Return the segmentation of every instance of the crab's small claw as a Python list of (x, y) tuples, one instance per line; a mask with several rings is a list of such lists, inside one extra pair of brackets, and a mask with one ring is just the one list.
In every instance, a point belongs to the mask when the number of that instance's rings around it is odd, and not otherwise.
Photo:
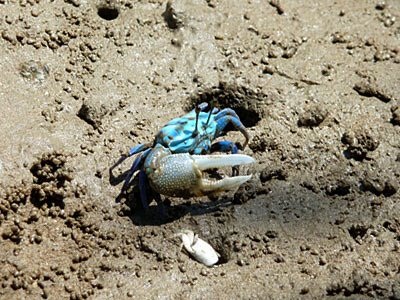
[(201, 196), (234, 189), (250, 179), (252, 175), (228, 177), (219, 180), (206, 178), (203, 171), (223, 167), (230, 167), (254, 163), (255, 161), (252, 157), (240, 154), (224, 155), (190, 155), (187, 153), (173, 154), (167, 149), (158, 144), (149, 155), (146, 160), (145, 165), (145, 170), (149, 180), (150, 184), (154, 190), (161, 194), (174, 197), (180, 197)]

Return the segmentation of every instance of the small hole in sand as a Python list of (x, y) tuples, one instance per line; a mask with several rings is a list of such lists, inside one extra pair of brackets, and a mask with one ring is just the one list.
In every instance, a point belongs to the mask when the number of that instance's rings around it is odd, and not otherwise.
[(103, 6), (99, 7), (97, 12), (99, 17), (105, 20), (110, 21), (116, 19), (119, 15), (119, 11), (117, 8), (113, 7), (110, 7)]

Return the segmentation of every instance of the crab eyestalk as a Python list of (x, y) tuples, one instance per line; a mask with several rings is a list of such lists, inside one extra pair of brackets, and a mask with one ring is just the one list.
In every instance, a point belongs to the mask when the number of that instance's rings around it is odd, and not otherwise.
[(174, 197), (181, 197), (200, 196), (218, 193), (224, 191), (235, 189), (250, 179), (252, 175), (228, 177), (218, 180), (205, 178), (203, 171), (216, 168), (237, 166), (250, 164), (256, 161), (250, 156), (240, 154), (222, 155), (190, 155), (187, 153), (173, 154), (167, 149), (158, 144), (145, 160), (145, 170), (149, 180), (150, 184), (154, 190), (161, 194)]

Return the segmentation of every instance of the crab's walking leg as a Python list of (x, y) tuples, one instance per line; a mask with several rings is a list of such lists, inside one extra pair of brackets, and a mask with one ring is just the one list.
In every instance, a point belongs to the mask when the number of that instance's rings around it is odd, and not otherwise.
[(239, 120), (240, 120), (239, 116), (237, 114), (233, 109), (229, 108), (224, 108), (226, 109), (222, 109), (216, 116), (216, 119), (218, 119), (224, 116), (229, 115)]
[(133, 155), (143, 151), (149, 148), (151, 146), (148, 144), (139, 144), (135, 146), (130, 149), (128, 153), (128, 157), (132, 156)]
[[(147, 156), (151, 149), (150, 147), (143, 152), (139, 154), (139, 155), (134, 161), (131, 168), (126, 176), (122, 189), (122, 191), (126, 191), (129, 187), (130, 181), (135, 172), (139, 170), (141, 168), (143, 160)], [(129, 157), (141, 151), (143, 151), (145, 145), (139, 144), (141, 145), (136, 146), (132, 148), (131, 149), (129, 153)], [(140, 146), (144, 147), (142, 148), (138, 147)]]
[(149, 186), (147, 176), (144, 170), (141, 170), (139, 173), (139, 185), (140, 197), (142, 204), (143, 208), (146, 209), (149, 207), (149, 200), (148, 195)]
[(236, 145), (231, 141), (220, 141), (213, 144), (212, 144), (211, 148), (211, 152), (223, 152), (227, 153), (236, 154), (238, 153), (238, 149)]
[(141, 170), (139, 174), (139, 183), (140, 199), (144, 210), (148, 210), (149, 206), (153, 199), (156, 201), (160, 216), (164, 216), (162, 217), (168, 216), (167, 212), (166, 207), (165, 207), (160, 194), (155, 191), (152, 191), (150, 187), (148, 178), (144, 170)]
[(227, 108), (222, 110), (216, 115), (215, 119), (218, 125), (217, 126), (220, 130), (221, 132), (230, 123), (245, 136), (245, 142), (243, 146), (243, 150), (246, 147), (249, 141), (250, 137), (245, 127), (240, 120), (236, 113), (231, 109)]
[(154, 194), (154, 198), (157, 204), (157, 207), (161, 216), (165, 217), (169, 217), (168, 216), (167, 210), (161, 198), (161, 195), (159, 193), (155, 192), (153, 192)]

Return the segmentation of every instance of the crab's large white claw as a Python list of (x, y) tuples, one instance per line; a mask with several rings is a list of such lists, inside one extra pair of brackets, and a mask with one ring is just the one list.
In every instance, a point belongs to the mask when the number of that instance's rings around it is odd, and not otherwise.
[(211, 169), (244, 165), (256, 162), (252, 157), (240, 154), (220, 155), (191, 155), (187, 153), (173, 154), (167, 149), (161, 146), (156, 147), (145, 161), (145, 169), (151, 185), (153, 189), (161, 194), (174, 197), (181, 197), (200, 196), (218, 193), (224, 191), (235, 189), (250, 179), (252, 175), (228, 177), (218, 180), (205, 178), (203, 171)]

